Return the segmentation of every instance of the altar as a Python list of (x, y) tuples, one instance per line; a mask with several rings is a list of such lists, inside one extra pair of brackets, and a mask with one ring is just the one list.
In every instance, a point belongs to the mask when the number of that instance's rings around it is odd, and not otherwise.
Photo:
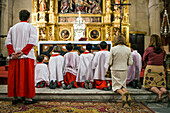
[[(100, 49), (100, 42), (102, 41), (40, 41), (38, 45), (38, 52), (39, 56), (40, 54), (44, 55), (45, 62), (48, 62), (50, 57), (51, 57), (53, 51), (53, 47), (56, 46), (56, 45), (61, 47), (61, 55), (65, 55), (63, 54), (67, 53), (66, 46), (66, 44), (71, 43), (75, 46), (74, 47), (73, 51), (78, 53), (79, 55), (85, 51), (86, 49), (86, 44), (92, 44), (92, 53), (95, 54), (95, 52), (99, 51)], [(106, 41), (107, 45), (108, 44), (107, 49), (109, 52), (112, 46), (112, 42), (110, 41)]]
[[(32, 17), (31, 19), (32, 23), (31, 24), (35, 26), (37, 30), (38, 36), (38, 40), (41, 41), (76, 41), (82, 37), (88, 38), (87, 39), (87, 41), (113, 41), (118, 31), (120, 23), (120, 9), (116, 6), (110, 5), (113, 4), (118, 4), (120, 0), (32, 0)], [(121, 32), (122, 30), (122, 34), (125, 37), (127, 42), (129, 42), (129, 11), (128, 6), (122, 8), (122, 15), (123, 13)], [(124, 0), (121, 2), (126, 3), (130, 2), (128, 1), (130, 0)], [(79, 22), (80, 19), (83, 22)]]

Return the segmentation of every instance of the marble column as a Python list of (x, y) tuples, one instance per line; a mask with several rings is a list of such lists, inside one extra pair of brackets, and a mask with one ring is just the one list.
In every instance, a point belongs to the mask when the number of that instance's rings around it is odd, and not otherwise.
[(150, 31), (150, 35), (155, 34), (161, 35), (160, 34), (160, 15), (161, 5), (160, 0), (149, 0), (148, 8), (149, 10), (149, 21)]
[(6, 14), (4, 14), (6, 6), (6, 0), (1, 0), (0, 3), (0, 18), (1, 16), (0, 21), (0, 33), (1, 35), (4, 34), (4, 19), (5, 21), (4, 16)]
[[(5, 14), (6, 4), (6, 0), (1, 0), (0, 3), (0, 35), (5, 35), (6, 34), (5, 30), (6, 32), (5, 28), (6, 30), (5, 24), (6, 26), (5, 16), (6, 18)], [(3, 54), (3, 56), (5, 52), (6, 53), (5, 51), (4, 53), (4, 44), (5, 40), (4, 42), (5, 38), (0, 37), (0, 54)]]

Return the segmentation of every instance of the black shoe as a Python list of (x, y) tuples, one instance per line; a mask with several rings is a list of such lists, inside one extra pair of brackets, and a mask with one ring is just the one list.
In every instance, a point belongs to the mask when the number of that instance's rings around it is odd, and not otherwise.
[(21, 101), (25, 101), (25, 97), (21, 97)]
[(67, 89), (71, 89), (73, 87), (74, 81), (72, 81), (67, 87)]
[(49, 88), (52, 89), (53, 89), (53, 80), (51, 80)]
[(136, 88), (137, 86), (140, 90), (142, 88), (141, 84), (139, 80), (136, 80)]
[(108, 80), (107, 83), (107, 89), (110, 90), (112, 89), (111, 86), (110, 82)]
[(89, 87), (88, 82), (89, 81), (85, 80), (84, 86), (87, 90)]
[(104, 91), (108, 91), (108, 90), (105, 86), (103, 89)]
[(37, 89), (38, 88), (40, 87), (40, 83), (42, 82), (38, 82), (36, 85)]
[(15, 105), (19, 103), (22, 103), (22, 100), (20, 99), (16, 99), (18, 100), (12, 100), (12, 105)]
[(132, 87), (134, 88), (138, 87), (136, 85), (136, 80), (133, 80), (132, 83)]
[(89, 89), (92, 89), (93, 87), (92, 83), (90, 81), (89, 83)]
[(37, 103), (37, 100), (32, 99), (32, 101), (26, 101), (28, 100), (24, 101), (25, 106), (26, 105)]
[(46, 87), (45, 86), (46, 82), (44, 81), (43, 80), (41, 85), (40, 83), (40, 88)]
[(65, 83), (62, 83), (62, 87), (63, 89), (67, 89), (67, 85), (66, 87)]
[(57, 80), (55, 80), (55, 82), (53, 86), (53, 90), (54, 89), (58, 86)]

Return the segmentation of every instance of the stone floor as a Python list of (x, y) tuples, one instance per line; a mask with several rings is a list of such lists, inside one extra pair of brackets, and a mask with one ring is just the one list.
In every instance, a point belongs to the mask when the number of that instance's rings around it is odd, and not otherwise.
[(144, 103), (145, 105), (151, 109), (156, 113), (170, 113), (170, 103)]
[[(50, 89), (46, 87), (47, 88), (36, 88), (36, 96), (33, 98), (40, 100), (66, 100), (83, 101), (114, 101), (119, 102), (121, 101), (121, 97), (120, 94), (118, 94), (112, 91), (104, 91), (96, 89), (91, 89), (77, 88), (73, 88), (70, 90), (65, 90), (61, 88), (54, 89)], [(142, 102), (156, 102), (157, 95), (151, 92), (144, 89), (135, 89), (128, 87), (127, 89), (130, 93), (133, 101)], [(0, 99), (12, 99), (7, 97), (7, 85), (0, 85)], [(167, 99), (164, 99), (164, 102), (167, 102)], [(165, 97), (164, 95), (163, 97)]]

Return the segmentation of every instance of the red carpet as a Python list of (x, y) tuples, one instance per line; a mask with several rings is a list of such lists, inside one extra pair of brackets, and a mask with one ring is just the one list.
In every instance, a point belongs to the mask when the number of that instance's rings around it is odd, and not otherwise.
[(130, 108), (127, 104), (123, 107), (120, 106), (122, 105), (121, 103), (107, 102), (70, 102), (52, 101), (39, 101), (38, 103), (31, 105), (17, 104), (19, 105), (11, 105), (11, 101), (0, 101), (0, 113), (50, 113), (54, 112), (61, 113), (65, 113), (69, 112), (76, 113), (154, 113), (153, 111), (142, 103), (132, 103), (131, 107)]
[(7, 84), (8, 72), (9, 71), (5, 71), (5, 66), (0, 66), (0, 84)]

